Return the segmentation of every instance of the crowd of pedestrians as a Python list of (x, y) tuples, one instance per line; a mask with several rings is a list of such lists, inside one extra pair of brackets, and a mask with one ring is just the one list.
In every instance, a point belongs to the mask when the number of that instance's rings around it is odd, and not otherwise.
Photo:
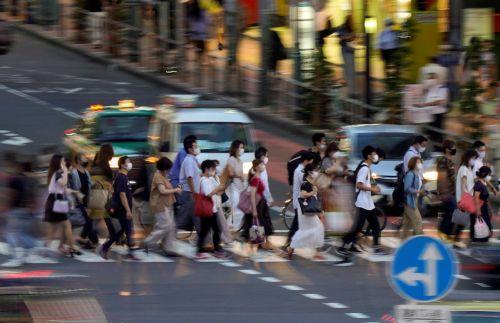
[[(160, 250), (169, 256), (177, 256), (176, 243), (178, 230), (191, 230), (197, 234), (195, 258), (206, 259), (211, 251), (218, 258), (229, 257), (222, 247), (230, 245), (239, 237), (255, 249), (273, 250), (291, 259), (298, 248), (314, 249), (313, 259), (325, 260), (325, 232), (329, 230), (342, 234), (340, 245), (334, 251), (343, 259), (338, 265), (349, 264), (354, 254), (370, 251), (375, 255), (388, 255), (381, 245), (381, 229), (374, 199), (382, 191), (372, 176), (372, 166), (381, 162), (386, 156), (382, 149), (369, 145), (363, 147), (361, 154), (363, 158), (354, 171), (349, 171), (347, 156), (335, 142), (328, 143), (324, 133), (316, 133), (312, 138), (312, 147), (293, 155), (287, 165), (291, 187), (292, 203), (295, 213), (285, 246), (281, 250), (272, 245), (270, 237), (275, 233), (270, 213), (273, 198), (270, 190), (268, 170), (269, 152), (264, 146), (258, 148), (248, 174), (244, 174), (242, 158), (246, 147), (240, 139), (233, 141), (223, 168), (218, 160), (199, 160), (200, 149), (196, 136), (187, 136), (174, 162), (165, 157), (158, 158), (149, 188), (149, 208), (155, 219), (154, 227), (138, 246), (134, 242), (133, 194), (129, 173), (135, 168), (130, 158), (124, 155), (118, 159), (118, 170), (114, 171), (110, 164), (115, 155), (111, 145), (102, 145), (92, 163), (81, 153), (66, 159), (62, 154), (53, 154), (48, 171), (44, 216), (48, 228), (45, 245), (66, 256), (77, 257), (83, 253), (76, 246), (95, 251), (106, 260), (113, 244), (125, 244), (128, 248), (126, 259), (137, 260), (134, 250)], [(499, 194), (491, 181), (492, 169), (486, 161), (487, 146), (479, 140), (469, 149), (464, 151), (459, 165), (455, 165), (456, 145), (451, 139), (442, 142), (443, 155), (435, 160), (437, 175), (437, 195), (442, 203), (442, 211), (438, 226), (438, 232), (441, 238), (459, 248), (464, 248), (462, 231), (469, 227), (471, 243), (488, 241), (492, 234), (492, 213), (488, 202), (489, 196)], [(9, 190), (7, 208), (9, 215), (7, 241), (13, 247), (16, 263), (22, 263), (22, 251), (36, 246), (33, 237), (26, 233), (40, 203), (35, 192), (29, 188), (36, 187), (29, 175), (30, 163), (6, 163), (8, 174), (6, 182)], [(428, 194), (423, 175), (424, 156), (429, 140), (420, 135), (415, 137), (404, 155), (399, 175), (402, 195), (402, 239), (424, 233), (421, 209), (422, 197)], [(98, 226), (103, 221), (107, 229), (107, 241), (99, 246)], [(364, 247), (358, 242), (363, 234), (372, 236), (372, 248)], [(72, 229), (81, 226), (81, 232), (75, 239)]]

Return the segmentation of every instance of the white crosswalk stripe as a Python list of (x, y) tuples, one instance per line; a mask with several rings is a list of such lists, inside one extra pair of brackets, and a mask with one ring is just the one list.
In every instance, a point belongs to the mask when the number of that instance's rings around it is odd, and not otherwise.
[[(139, 259), (140, 262), (157, 263), (173, 262), (173, 260), (167, 257), (159, 255), (159, 254), (151, 252), (147, 253), (141, 250), (134, 252), (134, 256)], [(113, 246), (111, 250), (112, 251), (122, 256), (126, 256), (129, 252), (127, 248), (123, 246)], [(124, 261), (134, 261), (132, 260), (124, 259), (126, 260)]]
[(255, 250), (248, 244), (235, 241), (228, 246), (226, 250), (234, 254), (242, 257), (247, 258), (252, 261), (257, 263), (278, 262), (287, 262), (288, 260), (275, 254), (273, 251)]

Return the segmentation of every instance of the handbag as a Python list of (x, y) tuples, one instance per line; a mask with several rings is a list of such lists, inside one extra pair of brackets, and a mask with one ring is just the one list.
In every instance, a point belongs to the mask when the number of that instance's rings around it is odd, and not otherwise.
[(478, 239), (482, 239), (487, 238), (490, 236), (490, 232), (489, 228), (481, 216), (478, 216), (474, 225), (474, 238)]
[(58, 194), (56, 194), (54, 202), (52, 209), (53, 212), (56, 213), (61, 214), (65, 214), (69, 213), (70, 209), (69, 201), (62, 195)]
[[(199, 193), (195, 193), (194, 210), (194, 215), (200, 217), (209, 217), (213, 216), (213, 201), (211, 197), (208, 197), (203, 194)], [(201, 182), (200, 184), (200, 193), (201, 191)]]
[(474, 201), (474, 197), (470, 194), (466, 192), (462, 192), (461, 198), (458, 204), (458, 207), (463, 211), (465, 211), (472, 214), (476, 213), (476, 206)]
[(452, 218), (452, 223), (457, 224), (457, 225), (468, 226), (470, 221), (470, 218), (469, 213), (463, 211), (457, 208), (453, 213)]
[(304, 215), (312, 216), (322, 212), (321, 204), (317, 197), (316, 196), (312, 196), (305, 199), (299, 198), (299, 202), (301, 207), (301, 210)]
[(105, 210), (107, 202), (108, 202), (110, 193), (108, 189), (105, 188), (103, 184), (99, 181), (97, 181), (92, 187), (90, 191), (89, 198), (88, 207), (91, 209), (101, 210)]
[(253, 224), (249, 231), (249, 239), (250, 243), (255, 244), (261, 244), (265, 242), (265, 231), (264, 227), (260, 225), (258, 218), (254, 217), (253, 220)]
[[(240, 210), (245, 214), (252, 214), (253, 212), (253, 207), (251, 201), (251, 193), (249, 189), (246, 189), (240, 193), (240, 198), (237, 207)], [(259, 194), (256, 194), (256, 205), (260, 204), (261, 197)]]

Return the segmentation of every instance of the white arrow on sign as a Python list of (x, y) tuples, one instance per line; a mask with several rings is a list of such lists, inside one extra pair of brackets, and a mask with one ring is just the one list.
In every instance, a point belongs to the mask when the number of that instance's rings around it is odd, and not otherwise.
[(442, 255), (433, 243), (428, 243), (422, 255), (418, 258), (425, 262), (426, 269), (426, 273), (420, 273), (416, 272), (417, 267), (412, 267), (407, 269), (396, 276), (396, 278), (400, 280), (406, 284), (410, 286), (416, 286), (417, 281), (421, 281), (425, 287), (425, 296), (433, 296), (437, 295), (437, 262), (443, 259)]

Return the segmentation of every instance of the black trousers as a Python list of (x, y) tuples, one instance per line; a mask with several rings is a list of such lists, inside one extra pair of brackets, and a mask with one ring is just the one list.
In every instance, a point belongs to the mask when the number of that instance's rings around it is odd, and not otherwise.
[(84, 216), (85, 222), (80, 236), (84, 239), (88, 238), (93, 244), (97, 244), (98, 242), (98, 238), (96, 230), (94, 228), (93, 220), (91, 219), (86, 211), (86, 209), (84, 206), (80, 206), (81, 211), (83, 216)]
[(220, 240), (220, 230), (217, 221), (217, 214), (215, 213), (210, 217), (200, 217), (201, 226), (200, 233), (198, 239), (197, 246), (200, 253), (203, 251), (203, 245), (205, 240), (208, 233), (212, 230), (213, 243), (215, 251), (221, 251)]
[(379, 240), (381, 231), (377, 216), (375, 209), (371, 210), (367, 210), (362, 208), (357, 208), (358, 212), (358, 216), (357, 217), (355, 226), (351, 232), (344, 236), (343, 241), (345, 245), (356, 242), (358, 234), (362, 231), (365, 221), (368, 221), (370, 227), (372, 231), (373, 241), (373, 246), (379, 246)]
[(290, 243), (292, 238), (298, 230), (299, 229), (298, 220), (298, 212), (296, 208), (295, 211), (295, 215), (288, 233), (287, 245), (288, 244)]
[[(118, 219), (120, 226), (120, 230), (116, 231), (112, 222), (112, 219), (108, 219), (115, 232), (114, 233), (103, 246), (103, 250), (108, 251), (112, 245), (114, 243), (118, 242), (123, 234), (125, 234), (127, 241), (127, 245), (129, 248), (129, 252), (132, 245), (132, 219), (127, 219), (125, 215), (121, 215)], [(108, 229), (109, 231), (109, 226)]]
[(453, 235), (453, 226), (452, 219), (454, 210), (455, 212), (456, 206), (455, 199), (452, 197), (448, 200), (442, 202), (443, 216), (440, 223), (438, 228), (440, 232), (441, 232), (449, 236)]

